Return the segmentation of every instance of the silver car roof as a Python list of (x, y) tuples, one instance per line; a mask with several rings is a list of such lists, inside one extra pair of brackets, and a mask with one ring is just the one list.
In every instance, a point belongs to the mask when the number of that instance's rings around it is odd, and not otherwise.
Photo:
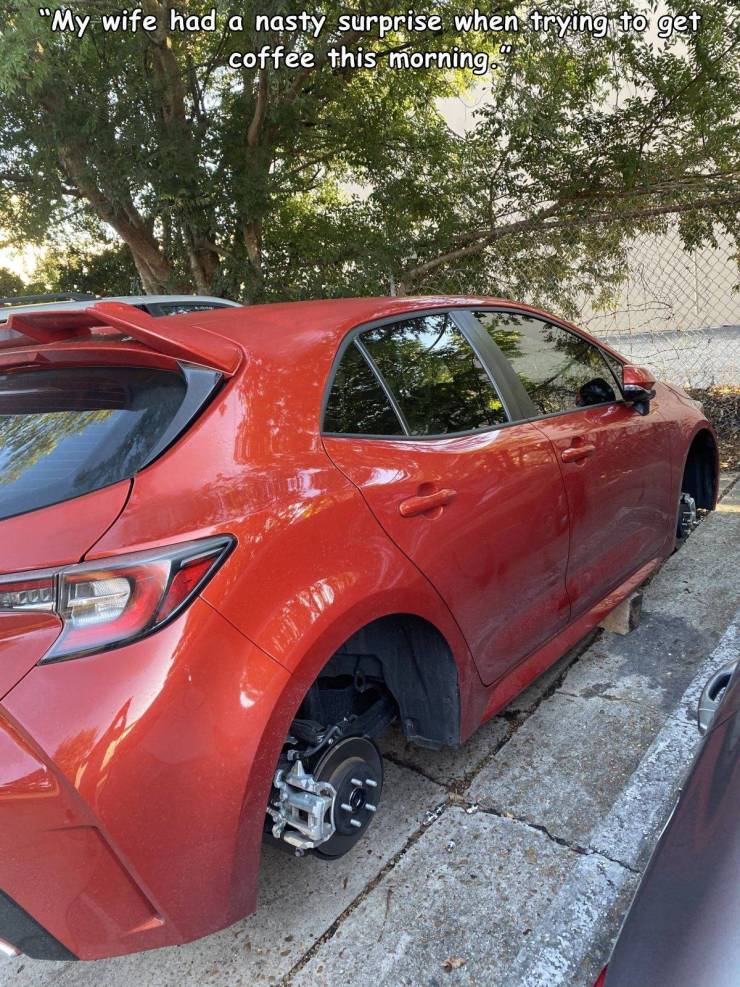
[(137, 306), (163, 304), (189, 303), (195, 305), (212, 305), (216, 307), (240, 307), (240, 303), (226, 299), (213, 296), (185, 295), (142, 295), (138, 296), (107, 296), (102, 298), (56, 302), (42, 302), (25, 305), (16, 305), (0, 308), (0, 324), (7, 321), (10, 314), (32, 313), (40, 311), (48, 311), (81, 310), (92, 306), (102, 301), (110, 301), (121, 302)]

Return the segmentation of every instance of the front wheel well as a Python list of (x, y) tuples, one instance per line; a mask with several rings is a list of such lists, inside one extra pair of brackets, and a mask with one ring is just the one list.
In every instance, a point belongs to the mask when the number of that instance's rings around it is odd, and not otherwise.
[(413, 614), (394, 614), (374, 620), (356, 632), (337, 650), (324, 667), (303, 701), (297, 717), (336, 722), (340, 718), (362, 708), (362, 696), (378, 688), (388, 693), (396, 707), (402, 729), (407, 739), (419, 745), (435, 748), (460, 743), (460, 702), (457, 667), (453, 654), (445, 638), (433, 624)]
[(717, 452), (716, 444), (713, 436), (707, 429), (703, 429), (694, 437), (688, 452), (683, 475), (681, 489), (682, 493), (687, 493), (694, 498), (697, 507), (706, 510), (711, 510), (715, 507), (716, 491), (716, 474)]

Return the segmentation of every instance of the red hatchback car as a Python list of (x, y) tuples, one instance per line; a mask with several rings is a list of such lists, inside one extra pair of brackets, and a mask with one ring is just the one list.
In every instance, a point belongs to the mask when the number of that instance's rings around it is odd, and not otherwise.
[(715, 435), (698, 404), (568, 323), (525, 306), (490, 299), (437, 297), (278, 304), (156, 319), (123, 304), (105, 303), (79, 313), (17, 314), (0, 355), (0, 937), (33, 957), (90, 959), (183, 942), (224, 927), (254, 909), (262, 841), (335, 859), (352, 848), (379, 808), (384, 772), (374, 739), (395, 719), (409, 740), (428, 747), (460, 744), (646, 579), (715, 500), (717, 461)]

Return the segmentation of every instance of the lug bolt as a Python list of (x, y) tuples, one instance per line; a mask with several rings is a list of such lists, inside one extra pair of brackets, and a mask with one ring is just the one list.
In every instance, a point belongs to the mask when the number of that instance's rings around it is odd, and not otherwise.
[(362, 787), (363, 783), (361, 780), (352, 777), (351, 782), (352, 784), (359, 787)]
[(342, 803), (340, 807), (345, 811), (352, 813), (353, 813), (354, 810), (353, 810), (352, 806), (346, 803)]
[(365, 803), (365, 808), (369, 811), (373, 813), (376, 812), (377, 808), (375, 805), (369, 803)]
[(364, 784), (372, 788), (377, 788), (377, 782), (374, 780), (369, 778), (367, 779), (366, 779)]
[(359, 820), (355, 819), (351, 819), (349, 824), (357, 828), (361, 828), (362, 824)]

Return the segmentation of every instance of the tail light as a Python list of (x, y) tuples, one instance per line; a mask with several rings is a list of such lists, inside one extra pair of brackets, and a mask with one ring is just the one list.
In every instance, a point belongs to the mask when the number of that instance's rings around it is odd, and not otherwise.
[(604, 967), (596, 981), (593, 987), (604, 987), (608, 970), (608, 967)]
[(67, 659), (120, 646), (153, 633), (183, 610), (214, 574), (231, 550), (235, 540), (230, 536), (221, 536), (180, 544), (175, 546), (69, 566), (59, 569), (0, 576), (0, 612), (44, 611), (58, 614), (63, 625), (60, 635), (41, 661), (45, 663)]

